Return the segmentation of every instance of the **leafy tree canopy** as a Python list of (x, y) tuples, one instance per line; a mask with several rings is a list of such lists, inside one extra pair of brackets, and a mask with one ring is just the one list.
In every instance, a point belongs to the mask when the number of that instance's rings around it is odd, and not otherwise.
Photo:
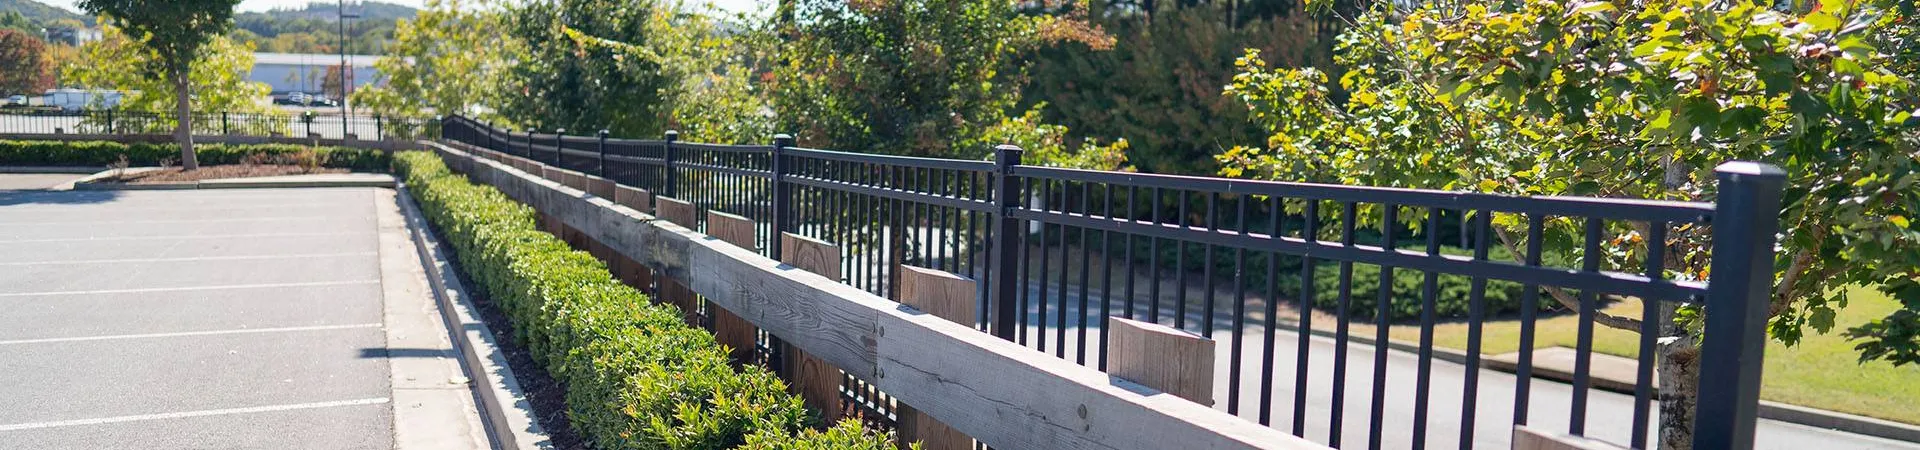
[[(1833, 327), (1834, 311), (1847, 303), (1845, 284), (1875, 285), (1907, 305), (1885, 319), (1853, 330), (1864, 360), (1920, 361), (1920, 226), (1920, 124), (1915, 82), (1916, 42), (1914, 4), (1891, 0), (1826, 1), (1795, 9), (1774, 9), (1771, 2), (1687, 0), (1579, 3), (1531, 1), (1446, 3), (1401, 10), (1384, 3), (1361, 17), (1340, 38), (1337, 59), (1349, 71), (1336, 82), (1351, 94), (1345, 102), (1333, 101), (1327, 76), (1315, 69), (1268, 69), (1257, 52), (1249, 52), (1226, 92), (1243, 100), (1269, 136), (1264, 147), (1239, 147), (1219, 156), (1222, 175), (1538, 195), (1575, 195), (1708, 201), (1716, 195), (1712, 167), (1729, 160), (1755, 160), (1780, 165), (1789, 174), (1772, 302), (1771, 335), (1791, 345), (1808, 326), (1823, 333)], [(1669, 276), (1681, 279), (1706, 278), (1704, 230), (1675, 235)], [(1635, 242), (1646, 231), (1627, 227), (1613, 243)], [(1634, 267), (1630, 248), (1612, 261), (1620, 267)], [(1576, 223), (1556, 226), (1562, 237), (1574, 236)], [(1517, 225), (1515, 217), (1500, 217), (1505, 228)]]
[(0, 28), (0, 95), (23, 94), (36, 94), (53, 86), (51, 59), (44, 42), (33, 35), (12, 29)]
[[(102, 39), (81, 46), (78, 56), (61, 69), (63, 80), (70, 85), (84, 88), (121, 90), (124, 94), (119, 110), (169, 114), (176, 110), (176, 90), (172, 80), (142, 75), (141, 67), (155, 65), (156, 54), (136, 42), (117, 26), (102, 26)], [(188, 74), (191, 111), (245, 112), (264, 113), (271, 108), (260, 100), (269, 94), (271, 87), (265, 83), (249, 81), (244, 77), (254, 63), (252, 47), (224, 37), (215, 37), (205, 45), (192, 63), (192, 71)]]

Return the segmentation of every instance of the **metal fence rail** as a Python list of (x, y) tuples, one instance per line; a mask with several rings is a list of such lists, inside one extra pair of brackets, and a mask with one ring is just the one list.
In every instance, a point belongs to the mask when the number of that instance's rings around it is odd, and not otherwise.
[[(670, 132), (660, 141), (510, 132), (454, 116), (443, 125), (448, 140), (590, 173), (761, 223), (759, 251), (778, 259), (780, 231), (819, 239), (842, 247), (843, 282), (898, 301), (899, 265), (915, 265), (973, 277), (980, 285), (976, 327), (1054, 356), (1105, 370), (1107, 318), (1121, 317), (1171, 325), (1215, 340), (1225, 358), (1216, 366), (1215, 408), (1339, 447), (1484, 446), (1487, 439), (1504, 439), (1513, 424), (1547, 426), (1648, 448), (1653, 441), (1655, 348), (1672, 305), (1703, 305), (1705, 334), (1694, 442), (1698, 448), (1751, 448), (1758, 394), (1760, 352), (1782, 175), (1770, 166), (1734, 162), (1722, 167), (1716, 204), (1599, 198), (1535, 197), (1079, 170), (1022, 165), (1018, 148), (1002, 146), (990, 162), (858, 154), (793, 147), (783, 135), (764, 147), (684, 143)], [(1638, 353), (1632, 400), (1596, 403), (1591, 384), (1595, 327), (1598, 320), (1638, 329)], [(1552, 313), (1579, 317), (1571, 388), (1531, 379), (1538, 322)], [(1491, 317), (1519, 322), (1516, 377), (1499, 383), (1482, 379), (1484, 327)], [(1711, 245), (1711, 281), (1668, 279), (1675, 245)], [(1468, 328), (1464, 362), (1435, 361), (1435, 331), (1443, 321)], [(849, 378), (842, 395), (874, 420), (890, 416), (888, 397)], [(1419, 331), (1412, 371), (1395, 371), (1400, 353), (1386, 345), (1395, 326)], [(1638, 300), (1642, 311), (1617, 318), (1602, 311), (1609, 303)], [(1640, 266), (1633, 273), (1604, 269), (1624, 262)], [(1552, 242), (1550, 229), (1578, 239)], [(1595, 420), (1616, 426), (1589, 429)]]
[[(378, 115), (356, 115), (348, 116), (321, 114), (271, 113), (195, 112), (190, 115), (190, 122), (196, 135), (202, 135), (339, 139), (351, 134), (355, 139), (366, 140), (439, 138), (442, 120), (428, 118), (397, 118)], [(171, 134), (177, 125), (177, 114), (110, 110), (0, 110), (0, 134)]]

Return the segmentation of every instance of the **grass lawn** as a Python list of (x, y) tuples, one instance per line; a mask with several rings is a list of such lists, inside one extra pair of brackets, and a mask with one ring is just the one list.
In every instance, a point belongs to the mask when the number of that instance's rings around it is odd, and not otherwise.
[[(1920, 425), (1920, 410), (1912, 406), (1920, 404), (1920, 367), (1897, 367), (1885, 362), (1859, 363), (1853, 345), (1841, 334), (1846, 328), (1882, 317), (1898, 307), (1898, 303), (1871, 288), (1850, 288), (1851, 298), (1848, 307), (1839, 311), (1832, 334), (1818, 335), (1811, 329), (1801, 343), (1791, 348), (1777, 342), (1768, 342), (1762, 397), (1772, 401), (1844, 412)], [(1577, 316), (1559, 315), (1539, 320), (1536, 329), (1536, 347), (1556, 346), (1575, 347), (1577, 333)], [(1518, 349), (1519, 325), (1517, 321), (1489, 322), (1483, 330), (1482, 352), (1489, 355), (1513, 352)], [(1598, 352), (1629, 357), (1637, 357), (1638, 333), (1595, 326), (1594, 349)], [(1464, 322), (1438, 325), (1435, 330), (1436, 346), (1458, 349), (1466, 348), (1468, 327)], [(1395, 340), (1418, 343), (1418, 326), (1395, 325), (1389, 333)], [(1605, 310), (1614, 314), (1639, 317), (1641, 304), (1630, 299), (1610, 306)], [(1364, 333), (1356, 326), (1355, 335), (1368, 335), (1370, 331)]]

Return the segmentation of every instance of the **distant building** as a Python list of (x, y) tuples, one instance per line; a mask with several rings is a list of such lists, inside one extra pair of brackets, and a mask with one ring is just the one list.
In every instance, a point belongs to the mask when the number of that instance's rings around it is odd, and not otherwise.
[(48, 42), (57, 42), (72, 46), (78, 46), (102, 39), (102, 30), (94, 28), (48, 27), (42, 29), (43, 39)]
[[(301, 54), (256, 52), (254, 65), (248, 76), (249, 80), (270, 84), (273, 95), (277, 96), (293, 92), (301, 92), (318, 94), (323, 93), (327, 73), (342, 62), (339, 54)], [(361, 88), (378, 83), (374, 62), (381, 57), (374, 55), (347, 55), (347, 64), (350, 68), (351, 91), (357, 91)]]

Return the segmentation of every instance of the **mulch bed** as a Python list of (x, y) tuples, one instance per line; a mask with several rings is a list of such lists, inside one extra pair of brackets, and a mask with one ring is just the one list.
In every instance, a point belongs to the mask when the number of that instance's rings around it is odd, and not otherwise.
[(151, 183), (193, 181), (217, 179), (313, 174), (349, 173), (345, 168), (311, 168), (289, 165), (235, 164), (225, 165), (203, 166), (193, 171), (185, 171), (178, 167), (171, 167), (145, 172), (122, 175), (115, 180), (137, 184)]
[(512, 325), (504, 313), (485, 293), (479, 291), (474, 284), (468, 281), (458, 262), (448, 258), (477, 307), (479, 318), (486, 323), (496, 343), (507, 358), (509, 366), (533, 410), (534, 418), (545, 431), (554, 450), (592, 450), (588, 442), (572, 428), (566, 413), (566, 388), (535, 363), (529, 351), (514, 338)]

